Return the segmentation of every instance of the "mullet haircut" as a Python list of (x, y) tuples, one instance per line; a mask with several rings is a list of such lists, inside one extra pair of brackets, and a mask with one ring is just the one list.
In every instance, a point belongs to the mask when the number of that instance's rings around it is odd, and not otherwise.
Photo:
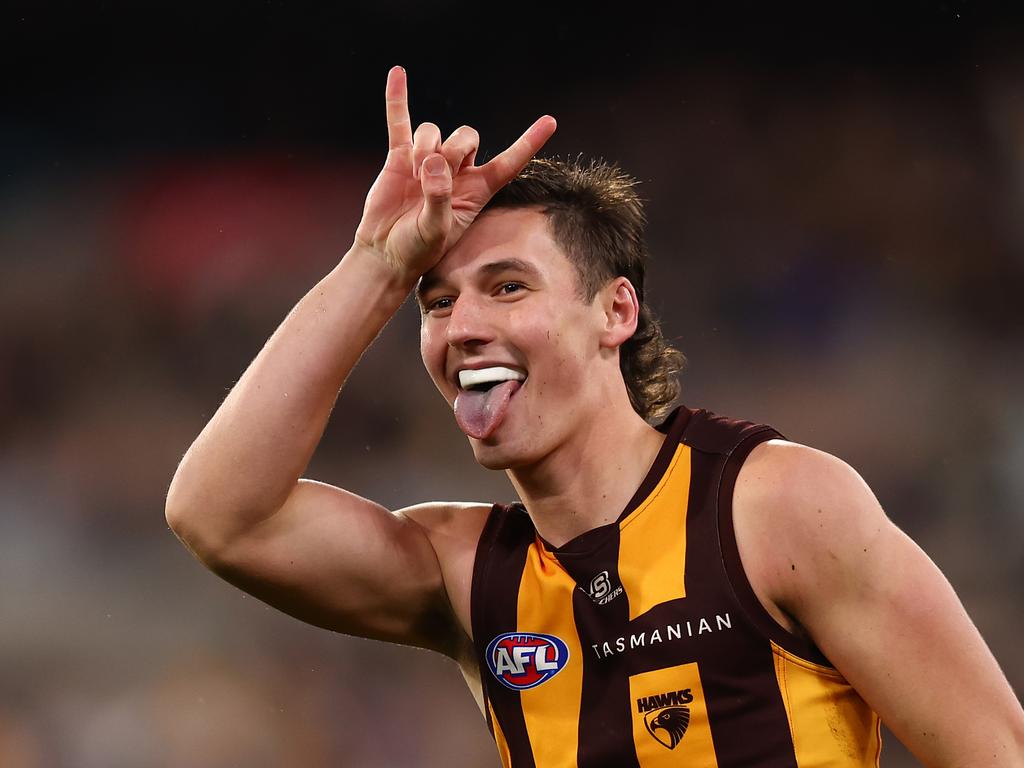
[(579, 154), (575, 159), (533, 158), (516, 177), (494, 195), (483, 210), (540, 206), (547, 219), (552, 237), (576, 268), (579, 280), (579, 297), (588, 304), (605, 284), (619, 276), (625, 276), (635, 288), (640, 306), (637, 328), (633, 336), (620, 346), (620, 367), (633, 409), (648, 422), (664, 417), (679, 394), (680, 385), (676, 375), (685, 365), (685, 356), (665, 340), (658, 322), (645, 300), (645, 267), (649, 256), (644, 239), (644, 231), (647, 221), (641, 200), (634, 189), (638, 181), (617, 167), (602, 160), (591, 160), (585, 166)]

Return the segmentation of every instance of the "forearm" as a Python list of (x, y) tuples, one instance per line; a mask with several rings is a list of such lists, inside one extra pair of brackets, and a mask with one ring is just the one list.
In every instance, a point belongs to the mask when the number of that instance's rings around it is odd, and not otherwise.
[(192, 547), (216, 547), (279, 509), (307, 467), (324, 430), (341, 387), (356, 362), (404, 300), (412, 284), (398, 277), (370, 252), (351, 249), (339, 264), (298, 302), (251, 363), (182, 459), (169, 489), (166, 507), (167, 521)]

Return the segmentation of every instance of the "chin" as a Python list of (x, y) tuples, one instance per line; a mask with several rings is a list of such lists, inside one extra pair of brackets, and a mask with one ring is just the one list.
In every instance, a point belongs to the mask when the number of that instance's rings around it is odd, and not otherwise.
[(477, 463), (489, 470), (505, 470), (537, 462), (540, 458), (540, 454), (536, 451), (527, 451), (522, 445), (504, 444), (495, 441), (493, 437), (483, 441), (470, 438), (471, 446)]
[(507, 470), (516, 464), (515, 458), (506, 447), (494, 445), (488, 446), (481, 441), (470, 438), (470, 442), (476, 462), (488, 470)]

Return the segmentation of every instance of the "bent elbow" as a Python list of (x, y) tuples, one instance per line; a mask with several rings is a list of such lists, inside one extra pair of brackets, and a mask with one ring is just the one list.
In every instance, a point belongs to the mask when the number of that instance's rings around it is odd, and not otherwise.
[(168, 527), (193, 555), (209, 568), (216, 571), (223, 566), (237, 549), (239, 542), (245, 540), (253, 530), (274, 514), (276, 510), (258, 509), (239, 505), (233, 501), (226, 501), (217, 494), (206, 489), (193, 487), (178, 483), (177, 479), (171, 483), (164, 506), (164, 515)]
[(205, 547), (200, 548), (200, 540), (199, 533), (202, 527), (195, 524), (195, 516), (189, 513), (187, 506), (172, 501), (169, 494), (164, 507), (164, 515), (167, 526), (171, 531), (186, 547), (192, 554), (202, 560), (206, 560), (200, 553)]
[(180, 471), (175, 473), (168, 488), (164, 505), (164, 517), (168, 526), (180, 539), (190, 525), (192, 516), (189, 512), (196, 507), (194, 500), (189, 499), (181, 480)]
[(208, 565), (215, 561), (219, 551), (223, 548), (222, 536), (218, 533), (216, 523), (218, 516), (209, 504), (202, 502), (193, 495), (184, 493), (180, 487), (173, 480), (164, 504), (164, 516), (167, 525), (174, 534), (197, 559)]
[(189, 522), (189, 517), (185, 510), (182, 506), (172, 504), (169, 496), (164, 505), (164, 516), (166, 524), (171, 531), (178, 537), (183, 539)]

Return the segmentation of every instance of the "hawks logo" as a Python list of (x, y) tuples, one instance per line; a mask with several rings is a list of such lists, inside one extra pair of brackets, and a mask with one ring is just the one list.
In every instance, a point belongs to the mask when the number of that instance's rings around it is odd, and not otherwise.
[(486, 647), (486, 661), (493, 675), (506, 686), (515, 690), (529, 689), (544, 683), (565, 667), (569, 657), (568, 649), (564, 641), (555, 636), (536, 633), (505, 633), (494, 638)]
[(690, 711), (687, 705), (694, 700), (690, 689), (675, 691), (637, 699), (638, 712), (644, 713), (644, 722), (649, 734), (662, 745), (673, 750), (684, 737), (690, 721)]

